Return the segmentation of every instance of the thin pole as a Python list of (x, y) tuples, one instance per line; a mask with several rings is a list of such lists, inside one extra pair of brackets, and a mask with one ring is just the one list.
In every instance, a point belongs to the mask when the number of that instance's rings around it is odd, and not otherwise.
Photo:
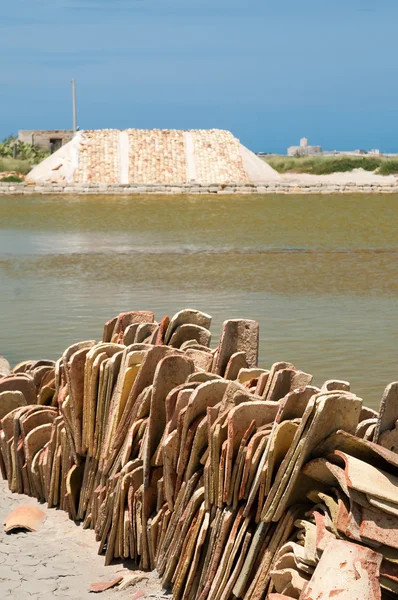
[(72, 82), (72, 105), (73, 125), (73, 134), (74, 136), (77, 130), (76, 113), (76, 91), (75, 80), (73, 77)]

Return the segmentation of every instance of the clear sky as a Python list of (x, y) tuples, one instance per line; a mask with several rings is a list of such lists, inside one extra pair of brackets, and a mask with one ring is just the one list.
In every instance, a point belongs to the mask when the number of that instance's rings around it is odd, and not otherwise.
[(2, 3), (0, 25), (0, 138), (23, 129), (71, 128), (71, 78), (76, 77), (79, 128), (224, 128), (230, 130), (253, 150), (283, 152), (303, 136), (327, 149), (379, 148), (386, 152), (398, 151), (398, 69), (397, 48), (398, 0), (148, 0), (15, 0)]

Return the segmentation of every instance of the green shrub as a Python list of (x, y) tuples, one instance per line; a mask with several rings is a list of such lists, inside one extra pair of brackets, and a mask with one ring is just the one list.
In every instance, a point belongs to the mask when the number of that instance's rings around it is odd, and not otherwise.
[(50, 154), (49, 152), (38, 147), (32, 144), (21, 142), (23, 141), (18, 140), (16, 136), (10, 135), (0, 143), (0, 157), (5, 158), (11, 158), (15, 157), (20, 160), (27, 160), (32, 164), (36, 164), (40, 162)]
[(9, 182), (20, 183), (24, 182), (24, 179), (15, 175), (8, 175), (10, 176), (5, 176), (7, 177), (0, 178), (0, 182)]
[(398, 160), (396, 159), (388, 159), (384, 161), (383, 161), (381, 165), (378, 170), (378, 174), (385, 175), (398, 174)]
[(26, 175), (31, 171), (33, 164), (31, 161), (15, 159), (11, 158), (0, 158), (0, 177), (2, 172), (7, 172), (12, 171), (20, 173)]
[(332, 157), (328, 160), (324, 161), (314, 162), (313, 167), (311, 172), (318, 175), (335, 173), (336, 172), (349, 172), (355, 169), (361, 168), (367, 171), (375, 171), (380, 165), (380, 159), (363, 157), (364, 158), (348, 157), (334, 158)]
[(317, 175), (325, 175), (337, 172), (348, 172), (354, 169), (361, 168), (368, 171), (374, 171), (384, 164), (384, 159), (376, 157), (357, 156), (325, 156), (295, 157), (268, 156), (264, 159), (279, 173), (307, 173)]

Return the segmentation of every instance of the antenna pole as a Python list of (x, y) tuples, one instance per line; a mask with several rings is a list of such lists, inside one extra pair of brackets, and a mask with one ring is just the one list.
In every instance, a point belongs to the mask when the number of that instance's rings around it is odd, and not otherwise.
[(76, 91), (75, 80), (73, 77), (72, 82), (72, 106), (73, 126), (73, 134), (74, 136), (77, 130), (76, 115)]

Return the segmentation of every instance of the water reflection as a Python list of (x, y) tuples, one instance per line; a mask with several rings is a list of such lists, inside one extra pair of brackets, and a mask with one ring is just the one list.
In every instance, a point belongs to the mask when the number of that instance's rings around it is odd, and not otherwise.
[(56, 358), (67, 345), (77, 340), (101, 336), (103, 321), (123, 310), (152, 308), (159, 318), (189, 305), (213, 314), (213, 340), (217, 339), (223, 319), (243, 316), (258, 319), (261, 327), (261, 360), (264, 365), (283, 359), (313, 373), (318, 384), (331, 376), (351, 380), (354, 391), (364, 396), (367, 402), (376, 405), (385, 384), (396, 379), (396, 361), (398, 270), (396, 235), (396, 196), (346, 197), (245, 197), (238, 198), (91, 198), (0, 198), (0, 352), (14, 362), (30, 357)]

